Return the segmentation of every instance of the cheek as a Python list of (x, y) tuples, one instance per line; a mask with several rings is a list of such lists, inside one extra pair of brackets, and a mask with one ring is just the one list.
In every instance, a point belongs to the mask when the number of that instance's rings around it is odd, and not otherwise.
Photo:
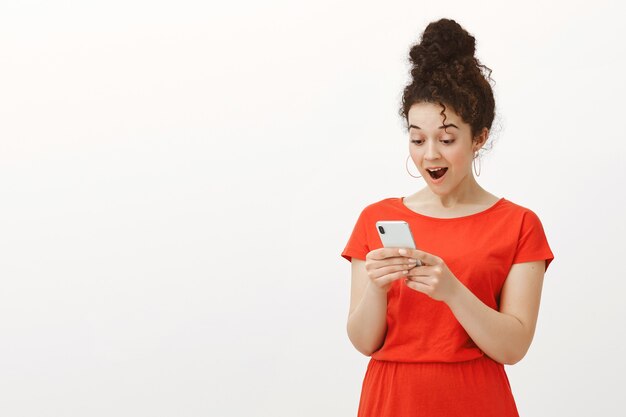
[(448, 159), (451, 164), (455, 167), (464, 167), (471, 163), (472, 162), (465, 153), (459, 152), (453, 152), (448, 155)]
[(409, 150), (409, 154), (412, 160), (413, 159), (414, 161), (418, 161), (422, 159), (422, 152), (421, 152), (417, 149), (414, 148), (416, 147), (411, 147)]

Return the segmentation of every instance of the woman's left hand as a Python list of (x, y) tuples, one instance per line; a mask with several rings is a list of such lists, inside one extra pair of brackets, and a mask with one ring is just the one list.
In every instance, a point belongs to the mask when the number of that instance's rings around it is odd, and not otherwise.
[(405, 281), (408, 287), (412, 289), (423, 293), (436, 300), (448, 303), (454, 296), (462, 284), (454, 274), (449, 269), (442, 259), (432, 254), (422, 251), (410, 248), (406, 248), (407, 254), (402, 254), (422, 261), (423, 266), (416, 266), (409, 270)]

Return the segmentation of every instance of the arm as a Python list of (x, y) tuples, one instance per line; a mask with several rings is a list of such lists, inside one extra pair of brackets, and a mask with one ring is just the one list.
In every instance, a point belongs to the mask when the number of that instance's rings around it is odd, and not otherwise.
[(357, 350), (365, 355), (369, 356), (381, 347), (384, 341), (387, 328), (386, 322), (387, 296), (386, 291), (382, 291), (372, 284), (367, 274), (364, 260), (352, 258), (352, 275), (350, 309), (347, 324), (347, 332), (350, 340)]
[(457, 290), (447, 303), (457, 319), (478, 347), (490, 357), (500, 363), (512, 365), (520, 361), (528, 351), (534, 335), (538, 313), (545, 270), (545, 260), (540, 260), (513, 265), (502, 289), (499, 312), (486, 305), (466, 287), (460, 283)]

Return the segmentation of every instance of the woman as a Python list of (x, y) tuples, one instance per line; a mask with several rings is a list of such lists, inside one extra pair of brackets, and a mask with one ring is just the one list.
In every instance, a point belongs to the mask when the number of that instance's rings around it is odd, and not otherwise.
[[(412, 83), (405, 88), (401, 113), (407, 124), (410, 157), (428, 186), (405, 198), (387, 198), (364, 207), (341, 256), (352, 262), (352, 287), (347, 329), (349, 338), (358, 351), (371, 357), (364, 377), (358, 417), (447, 416), (509, 417), (519, 415), (503, 364), (516, 364), (525, 356), (534, 335), (544, 275), (554, 257), (538, 217), (532, 210), (491, 194), (480, 186), (473, 175), (479, 150), (485, 145), (494, 116), (495, 103), (492, 88), (480, 69), (485, 68), (475, 57), (475, 39), (453, 20), (443, 19), (427, 25), (420, 42), (410, 49)], [(377, 220), (404, 220), (410, 225), (417, 248), (383, 248), (375, 226)], [(415, 266), (418, 258), (424, 265)]]

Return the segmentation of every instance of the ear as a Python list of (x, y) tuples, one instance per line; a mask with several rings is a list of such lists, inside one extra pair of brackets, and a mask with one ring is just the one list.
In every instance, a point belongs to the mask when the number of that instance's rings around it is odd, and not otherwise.
[(489, 131), (486, 127), (484, 127), (478, 136), (475, 137), (474, 145), (473, 147), (473, 151), (474, 153), (481, 149), (482, 147), (486, 142), (488, 137)]

